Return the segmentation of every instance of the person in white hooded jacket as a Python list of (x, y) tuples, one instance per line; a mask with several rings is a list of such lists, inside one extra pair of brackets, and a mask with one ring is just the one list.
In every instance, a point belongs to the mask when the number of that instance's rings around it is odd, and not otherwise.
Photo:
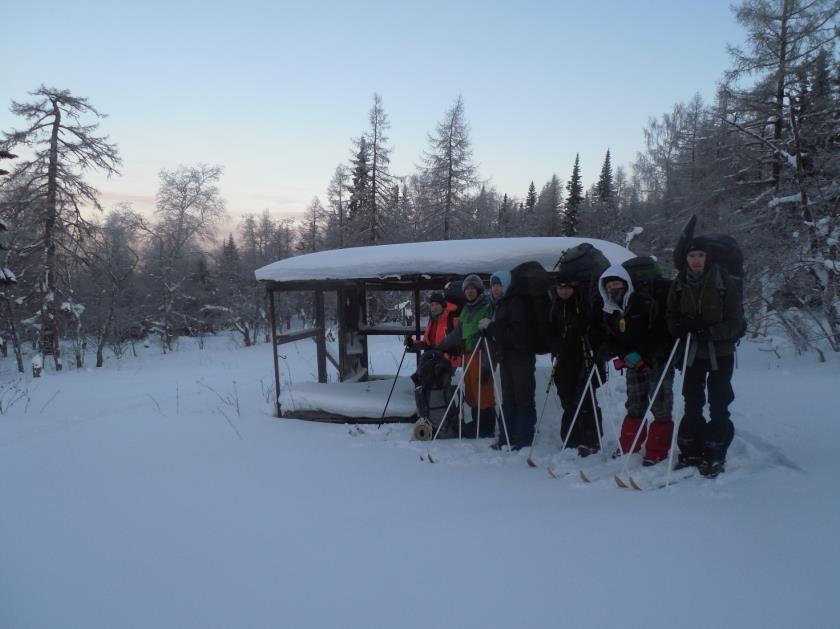
[[(629, 452), (636, 433), (643, 424), (645, 410), (663, 372), (673, 340), (667, 328), (664, 311), (651, 295), (635, 291), (631, 277), (622, 265), (613, 265), (602, 274), (599, 281), (599, 291), (604, 303), (602, 318), (606, 335), (606, 346), (610, 356), (616, 357), (616, 365), (626, 372), (627, 392), (626, 415), (623, 421), (620, 436), (621, 452)], [(634, 451), (638, 452), (647, 436), (644, 458), (645, 465), (652, 465), (667, 458), (673, 433), (672, 409), (673, 403), (673, 367), (670, 366), (652, 406), (654, 418), (647, 435), (643, 429)]]

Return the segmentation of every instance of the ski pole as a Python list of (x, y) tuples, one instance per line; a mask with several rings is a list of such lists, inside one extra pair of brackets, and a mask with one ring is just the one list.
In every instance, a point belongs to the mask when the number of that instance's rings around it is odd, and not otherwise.
[(539, 416), (535, 428), (535, 433), (526, 462), (531, 467), (537, 467), (533, 461), (532, 456), (540, 426), (546, 409), (557, 366), (559, 359), (559, 355), (554, 358), (551, 371), (546, 388), (546, 396)]
[(404, 349), (398, 368), (382, 413), (381, 420), (377, 427), (379, 429), (384, 422), (385, 415), (396, 384), (398, 379), (405, 356), (408, 348), (407, 345)]
[[(476, 422), (475, 431), (476, 429), (475, 439), (478, 439), (480, 430), (481, 412), (481, 403), (482, 381), (482, 352), (479, 352), (478, 356), (477, 371), (478, 372), (477, 379), (478, 384), (477, 401)], [(481, 342), (479, 341), (478, 345), (480, 346)]]
[(593, 365), (589, 372), (585, 385), (576, 408), (573, 418), (568, 430), (566, 437), (563, 441), (561, 449), (561, 453), (565, 449), (573, 431), (578, 417), (584, 401), (587, 395), (587, 391), (591, 389), (591, 381), (597, 365)]
[[(609, 391), (605, 386), (605, 382), (601, 375), (600, 370), (596, 370), (595, 374), (598, 382), (599, 389), (604, 390), (610, 404), (612, 404), (612, 397)], [(589, 359), (592, 363), (596, 363), (595, 358), (595, 354), (586, 340), (585, 337), (581, 336), (581, 340), (583, 348), (584, 354), (588, 355)], [(619, 444), (619, 451), (621, 451), (620, 439), (619, 438), (620, 432), (613, 416), (610, 421)], [(603, 432), (601, 432), (599, 436), (603, 436)], [(603, 443), (601, 443), (601, 447), (603, 450)], [(603, 412), (602, 414), (602, 421), (603, 419)]]
[[(646, 426), (646, 419), (647, 415), (650, 411), (662, 385), (670, 367), (679, 344), (679, 339), (677, 339), (674, 344), (653, 394), (650, 399), (642, 420), (635, 434), (634, 439), (627, 454), (632, 454), (635, 450), (636, 445), (640, 437), (643, 427)], [(624, 475), (629, 465), (631, 456), (627, 456), (620, 475)]]
[[(463, 384), (468, 369), (472, 361), (479, 346), (477, 343), (462, 374), (461, 379), (461, 383), (458, 385)], [(446, 417), (450, 409), (452, 404), (457, 397), (453, 395), (442, 417)], [(432, 441), (436, 439), (442, 427), (444, 422), (442, 420), (433, 436)]]
[[(593, 419), (595, 426), (599, 447), (603, 457), (606, 459), (606, 452), (604, 451), (602, 433), (602, 422), (600, 421), (595, 391), (590, 379), (589, 390), (592, 405)], [(597, 364), (594, 359), (594, 355), (589, 346), (585, 337), (581, 334), (580, 338), (585, 364), (588, 370), (591, 366), (595, 367), (595, 373), (600, 387), (604, 386), (600, 373), (597, 368)]]
[[(493, 378), (494, 398), (498, 412), (501, 418), (501, 422), (509, 451), (511, 447), (508, 430), (506, 424), (504, 413), (502, 406), (501, 385), (497, 383), (497, 374), (495, 370), (492, 370), (492, 364), (491, 369)], [(484, 339), (486, 349), (489, 357), (490, 353), (489, 344), (486, 337)]]
[(683, 391), (687, 366), (687, 362), (691, 340), (691, 333), (689, 332), (686, 337), (686, 344), (682, 368), (680, 390), (682, 397), (682, 402), (683, 408), (677, 417), (672, 436), (667, 469), (665, 488), (669, 486), (671, 477), (674, 452), (678, 435), (679, 427), (684, 413), (685, 399)]
[[(606, 459), (606, 453), (603, 446), (603, 441), (601, 428), (602, 428), (599, 416), (599, 408), (597, 405), (596, 396), (594, 388), (591, 384), (591, 379), (590, 382), (589, 389), (592, 406), (593, 420), (595, 423), (595, 428), (598, 439), (599, 448), (605, 461)], [(595, 369), (597, 374), (597, 365), (592, 365)]]
[[(458, 388), (459, 396), (460, 394), (459, 403), (459, 414), (458, 437), (459, 441), (461, 440), (464, 415), (465, 392), (465, 388), (463, 376), (465, 372), (465, 369), (462, 373), (462, 378)], [(465, 353), (462, 352), (461, 365), (465, 365), (467, 360)]]

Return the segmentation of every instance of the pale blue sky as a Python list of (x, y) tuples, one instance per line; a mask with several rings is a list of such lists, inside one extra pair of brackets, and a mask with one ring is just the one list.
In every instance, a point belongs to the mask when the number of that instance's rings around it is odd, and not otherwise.
[(124, 162), (122, 178), (97, 181), (106, 204), (129, 199), (145, 210), (152, 204), (160, 168), (203, 161), (225, 166), (222, 188), (232, 214), (269, 209), (278, 214), (300, 211), (315, 194), (322, 196), (336, 165), (350, 155), (350, 139), (365, 130), (373, 92), (380, 92), (391, 121), (392, 172), (411, 173), (426, 145), (426, 135), (459, 93), (463, 96), (481, 176), (492, 179), (499, 191), (522, 197), (532, 178), (538, 187), (554, 173), (567, 180), (576, 152), (580, 152), (586, 184), (593, 182), (608, 146), (616, 164), (628, 164), (643, 145), (642, 130), (648, 119), (698, 92), (709, 100), (728, 62), (725, 46), (743, 39), (725, 0), (542, 2), (424, 2), (413, 5), (379, 2), (117, 2), (83, 1), (4, 4), (4, 53), (0, 73), (0, 130), (16, 123), (8, 111), (8, 99), (22, 100), (41, 83), (73, 91), (110, 115), (101, 126), (119, 145)]

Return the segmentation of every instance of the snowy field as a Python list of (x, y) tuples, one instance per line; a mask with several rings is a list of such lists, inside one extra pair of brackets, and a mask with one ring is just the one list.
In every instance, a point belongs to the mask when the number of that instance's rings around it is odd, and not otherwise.
[[(740, 351), (733, 419), (737, 430), (728, 472), (714, 481), (692, 477), (666, 489), (639, 492), (617, 488), (601, 459), (586, 459), (587, 472), (600, 479), (588, 485), (580, 481), (576, 457), (557, 454), (557, 405), (551, 398), (534, 456), (540, 469), (528, 468), (524, 454), (495, 453), (486, 442), (410, 443), (409, 424), (356, 428), (272, 418), (272, 363), (268, 344), (246, 349), (221, 336), (201, 350), (183, 339), (177, 352), (166, 356), (150, 346), (137, 358), (111, 359), (104, 370), (87, 369), (18, 380), (11, 357), (0, 364), (0, 629), (46, 628), (445, 627), (837, 627), (840, 512), (840, 359), (824, 364), (783, 351), (780, 358), (747, 342)], [(282, 347), (284, 384), (314, 380), (314, 343), (310, 340)], [(397, 339), (374, 337), (370, 348), (374, 373), (394, 373), (402, 349)], [(614, 440), (611, 422), (621, 419), (621, 383), (614, 379), (603, 393), (608, 438)], [(537, 382), (544, 386), (547, 370), (543, 362)], [(437, 464), (421, 461), (430, 451)]]

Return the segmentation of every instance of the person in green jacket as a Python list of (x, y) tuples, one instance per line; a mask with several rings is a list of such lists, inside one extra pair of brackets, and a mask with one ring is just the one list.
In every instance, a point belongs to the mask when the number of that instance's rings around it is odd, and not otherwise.
[[(485, 292), (483, 281), (476, 274), (470, 274), (463, 279), (462, 288), (466, 302), (461, 312), (459, 321), (451, 332), (438, 344), (437, 349), (450, 355), (462, 355), (461, 363), (466, 370), (464, 377), (464, 398), (471, 411), (470, 417), (466, 418), (462, 430), (465, 437), (491, 438), (495, 435), (496, 425), (495, 399), (491, 363), (485, 348), (480, 346), (483, 338), (480, 333), (479, 322), (483, 319), (492, 317), (492, 307), (489, 299)], [(467, 364), (477, 345), (479, 346), (468, 369)]]
[[(686, 266), (673, 283), (668, 296), (666, 318), (672, 336), (685, 338), (690, 332), (691, 337), (683, 386), (685, 412), (679, 428), (677, 441), (680, 451), (678, 467), (697, 466), (702, 475), (713, 478), (724, 471), (727, 451), (734, 437), (734, 426), (730, 418), (729, 405), (735, 400), (731, 382), (735, 359), (735, 344), (743, 332), (744, 317), (741, 292), (735, 280), (710, 260), (702, 241), (693, 241), (687, 249)], [(703, 414), (707, 390), (711, 421), (706, 422)]]

